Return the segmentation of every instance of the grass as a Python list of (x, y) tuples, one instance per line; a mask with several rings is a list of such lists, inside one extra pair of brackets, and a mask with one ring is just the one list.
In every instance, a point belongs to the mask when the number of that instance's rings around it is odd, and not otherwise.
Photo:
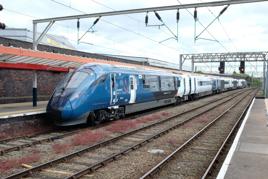
[[(147, 115), (143, 117), (142, 117), (136, 121), (139, 123), (145, 123), (161, 119), (162, 115), (163, 116), (162, 112), (161, 114), (153, 114)], [(167, 113), (164, 114), (165, 115), (167, 115)]]
[(136, 120), (130, 121), (132, 120), (118, 120), (120, 121), (116, 121), (105, 129), (108, 131), (111, 132), (124, 132), (137, 127), (138, 122)]
[(34, 152), (26, 156), (19, 158), (12, 159), (8, 159), (0, 161), (1, 165), (0, 163), (0, 171), (2, 172), (7, 171), (13, 168), (18, 167), (22, 164), (28, 164), (39, 161), (40, 160), (40, 156), (39, 152), (35, 151)]
[(161, 115), (164, 117), (166, 117), (170, 115), (170, 113), (165, 111), (161, 112)]
[(52, 148), (54, 152), (54, 153), (59, 154), (60, 153), (64, 153), (70, 149), (70, 145), (68, 144), (62, 144), (58, 143), (60, 144), (54, 144), (53, 143)]
[(71, 140), (70, 146), (71, 144), (71, 146), (86, 145), (94, 143), (104, 138), (107, 134), (107, 133), (102, 130), (98, 130), (100, 131), (94, 131), (96, 132), (90, 131), (84, 131), (78, 134), (74, 135), (72, 139)]

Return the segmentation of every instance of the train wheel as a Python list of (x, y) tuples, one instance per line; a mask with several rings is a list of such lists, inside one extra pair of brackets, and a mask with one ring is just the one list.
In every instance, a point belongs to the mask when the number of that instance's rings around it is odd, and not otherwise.
[(87, 124), (90, 125), (95, 125), (95, 122), (94, 121), (96, 120), (96, 116), (94, 112), (90, 112), (90, 113), (87, 119)]
[(104, 110), (101, 110), (97, 111), (95, 120), (94, 121), (95, 124), (98, 124), (106, 120), (107, 118), (107, 112)]
[(175, 106), (176, 105), (182, 104), (181, 103), (181, 98), (180, 97), (176, 98)]
[(120, 119), (125, 118), (125, 107), (121, 106), (123, 107), (119, 107), (119, 112), (118, 110), (119, 114), (119, 118), (122, 118)]

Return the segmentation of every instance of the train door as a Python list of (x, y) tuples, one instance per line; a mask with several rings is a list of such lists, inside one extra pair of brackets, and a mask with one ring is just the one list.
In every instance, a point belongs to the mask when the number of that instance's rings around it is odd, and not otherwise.
[(129, 78), (130, 92), (130, 98), (129, 103), (132, 104), (130, 103), (135, 103), (136, 99), (137, 84), (137, 80), (135, 76), (134, 75), (130, 75)]
[(181, 82), (182, 78), (176, 77), (175, 76), (176, 83), (177, 95), (175, 96), (179, 96), (182, 97), (183, 95), (183, 91), (181, 90), (185, 87), (182, 87), (185, 85), (181, 84)]
[(189, 96), (192, 92), (192, 86), (191, 77), (189, 77), (189, 89), (190, 87), (189, 92)]
[(110, 76), (110, 87), (111, 91), (110, 89), (111, 94), (110, 103), (111, 105), (115, 105), (118, 101), (117, 89), (116, 78), (116, 73), (111, 73)]
[(185, 78), (183, 78), (183, 89), (184, 87), (183, 91), (183, 95), (186, 95), (186, 86), (187, 88)]
[(194, 92), (192, 93), (196, 93), (196, 88), (197, 90), (196, 85), (196, 78), (194, 78), (194, 91), (193, 89)]

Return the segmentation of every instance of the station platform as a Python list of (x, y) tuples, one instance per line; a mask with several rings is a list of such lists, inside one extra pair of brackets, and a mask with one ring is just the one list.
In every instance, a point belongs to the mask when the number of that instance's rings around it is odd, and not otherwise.
[(257, 179), (268, 178), (268, 168), (267, 170), (268, 162), (268, 128), (267, 124), (268, 118), (267, 114), (268, 108), (268, 99), (255, 99), (248, 112), (242, 124), (229, 151), (227, 156), (217, 177), (217, 179), (250, 179), (255, 178)]
[(36, 108), (32, 106), (32, 102), (19, 103), (1, 104), (0, 105), (0, 119), (4, 119), (14, 117), (25, 116), (29, 115), (40, 114), (45, 113), (46, 109), (47, 101), (38, 101), (37, 104)]

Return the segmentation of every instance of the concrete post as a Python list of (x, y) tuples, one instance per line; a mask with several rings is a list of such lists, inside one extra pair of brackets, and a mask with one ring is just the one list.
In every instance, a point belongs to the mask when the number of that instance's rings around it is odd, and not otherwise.
[(268, 64), (266, 61), (266, 65), (265, 76), (265, 91), (264, 89), (265, 93), (264, 94), (266, 95), (264, 95), (266, 99), (268, 95)]
[(34, 72), (33, 83), (32, 98), (33, 107), (36, 107), (37, 105), (37, 72), (36, 71)]
[(179, 61), (180, 59), (179, 66), (179, 70), (181, 71), (182, 70), (183, 62), (183, 57), (180, 53), (180, 57)]
[(265, 79), (266, 73), (265, 74), (266, 68), (266, 64), (264, 60), (263, 63), (263, 80), (262, 87), (264, 94), (265, 92), (265, 87), (266, 79), (265, 81), (266, 77)]
[(194, 72), (194, 59), (192, 55), (191, 66), (191, 72)]
[(37, 50), (37, 42), (36, 44), (37, 38), (37, 23), (33, 23), (33, 50)]
[(264, 92), (265, 90), (265, 96), (264, 94), (265, 98), (267, 98), (268, 92), (267, 86), (268, 80), (268, 63), (265, 64), (267, 65), (266, 70), (265, 83), (265, 88)]

